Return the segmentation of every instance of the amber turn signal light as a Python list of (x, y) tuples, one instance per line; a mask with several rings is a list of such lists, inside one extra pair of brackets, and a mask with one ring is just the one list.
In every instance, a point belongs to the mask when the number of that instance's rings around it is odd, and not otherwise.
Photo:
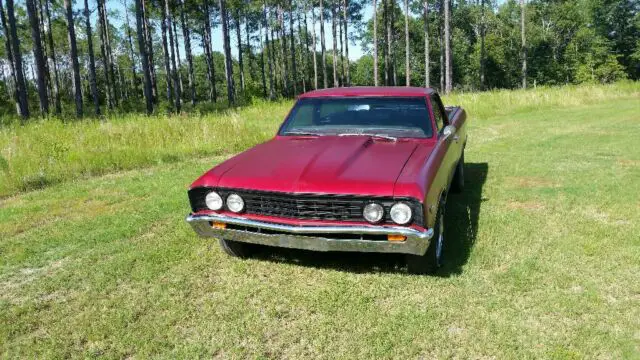
[(226, 228), (226, 224), (221, 222), (212, 222), (211, 224), (212, 228), (219, 229), (224, 229)]
[(388, 241), (404, 241), (406, 240), (406, 236), (400, 235), (395, 235), (389, 234), (387, 237)]

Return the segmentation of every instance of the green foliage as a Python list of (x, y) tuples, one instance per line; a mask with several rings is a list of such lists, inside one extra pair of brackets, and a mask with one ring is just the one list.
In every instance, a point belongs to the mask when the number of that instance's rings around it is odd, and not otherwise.
[[(631, 0), (602, 0), (552, 1), (538, 0), (526, 2), (525, 26), (528, 73), (528, 83), (532, 85), (555, 85), (586, 82), (610, 82), (627, 78), (640, 79), (640, 56), (636, 50), (640, 44), (640, 9), (634, 9)], [(486, 1), (484, 13), (485, 39), (485, 79), (487, 88), (518, 88), (521, 84), (521, 58), (520, 4), (512, 0), (504, 2)], [(452, 11), (452, 41), (454, 86), (460, 90), (481, 89), (480, 78), (481, 47), (480, 37), (483, 21), (483, 12), (479, 2), (455, 2)], [(412, 84), (424, 85), (424, 23), (419, 2), (414, 2), (414, 13), (410, 22), (410, 45)], [(437, 86), (440, 78), (440, 30), (439, 2), (430, 2), (429, 33), (430, 39), (431, 83)], [(396, 19), (393, 25), (394, 40), (392, 44), (398, 77), (398, 85), (404, 85), (404, 21), (402, 9), (396, 3), (394, 12)], [(380, 80), (384, 80), (383, 51), (386, 46), (382, 7), (378, 6), (378, 39)], [(372, 55), (373, 25), (369, 20), (363, 39), (368, 55)], [(357, 61), (356, 67), (361, 74), (373, 73), (372, 62), (364, 57)]]

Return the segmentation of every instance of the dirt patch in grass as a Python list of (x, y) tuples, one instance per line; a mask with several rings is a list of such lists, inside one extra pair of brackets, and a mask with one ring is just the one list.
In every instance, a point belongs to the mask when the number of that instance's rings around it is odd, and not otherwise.
[(617, 164), (623, 167), (640, 167), (640, 160), (623, 159), (623, 158), (617, 160)]
[(629, 220), (623, 219), (617, 219), (613, 218), (609, 213), (594, 206), (590, 206), (585, 208), (581, 210), (582, 215), (587, 218), (604, 224), (615, 225), (627, 225), (631, 223)]
[(507, 183), (512, 186), (516, 187), (525, 188), (553, 188), (561, 186), (557, 182), (541, 177), (511, 177), (507, 179)]
[(507, 203), (507, 207), (511, 209), (519, 210), (536, 211), (540, 211), (545, 209), (545, 206), (541, 203), (537, 201), (510, 201)]
[[(21, 288), (38, 279), (46, 276), (50, 276), (63, 267), (66, 262), (66, 259), (59, 259), (39, 268), (27, 267), (21, 268), (0, 278), (0, 300), (4, 300), (13, 304), (21, 304), (28, 299), (19, 295)], [(57, 295), (52, 297), (43, 296), (43, 299), (51, 299), (58, 296)]]

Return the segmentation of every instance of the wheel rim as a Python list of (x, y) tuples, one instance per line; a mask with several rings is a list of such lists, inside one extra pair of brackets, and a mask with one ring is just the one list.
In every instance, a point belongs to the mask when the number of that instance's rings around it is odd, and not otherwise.
[(436, 244), (436, 262), (438, 266), (440, 266), (440, 262), (444, 240), (444, 217), (445, 216), (441, 215), (438, 220), (439, 224), (439, 232)]

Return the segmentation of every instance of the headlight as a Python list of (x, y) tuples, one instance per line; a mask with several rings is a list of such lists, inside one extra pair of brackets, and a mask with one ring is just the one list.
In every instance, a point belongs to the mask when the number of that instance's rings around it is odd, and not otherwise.
[(383, 217), (384, 213), (384, 209), (383, 208), (380, 204), (374, 203), (368, 203), (364, 208), (363, 212), (363, 216), (368, 222), (372, 223), (376, 223), (380, 221)]
[(405, 203), (397, 203), (392, 206), (390, 211), (391, 219), (396, 223), (402, 225), (408, 224), (412, 218), (412, 211), (410, 207)]
[(239, 195), (234, 193), (228, 196), (226, 202), (228, 209), (233, 212), (237, 213), (241, 212), (244, 208), (245, 204), (243, 200)]
[(212, 191), (207, 194), (205, 198), (205, 202), (207, 207), (211, 210), (219, 210), (221, 209), (223, 205), (223, 201), (221, 197), (218, 193)]

